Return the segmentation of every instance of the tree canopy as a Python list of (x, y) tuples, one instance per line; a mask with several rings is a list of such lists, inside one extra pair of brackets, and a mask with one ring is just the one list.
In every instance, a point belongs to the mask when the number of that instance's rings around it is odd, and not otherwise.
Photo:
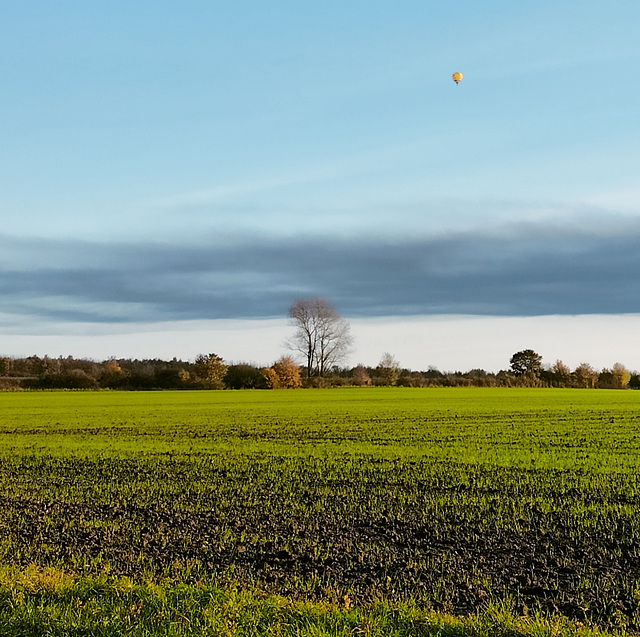
[(530, 348), (514, 353), (510, 360), (511, 369), (516, 376), (530, 376), (535, 377), (539, 376), (542, 369), (542, 357)]

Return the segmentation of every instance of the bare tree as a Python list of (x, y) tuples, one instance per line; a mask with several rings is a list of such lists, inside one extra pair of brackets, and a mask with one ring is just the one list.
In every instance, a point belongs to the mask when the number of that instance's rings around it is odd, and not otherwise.
[(378, 374), (383, 384), (389, 386), (396, 385), (400, 376), (400, 365), (393, 355), (385, 351), (377, 368)]
[(345, 359), (350, 352), (353, 339), (350, 333), (350, 325), (335, 309), (326, 299), (315, 297), (306, 299), (297, 299), (294, 304), (289, 310), (289, 316), (295, 331), (294, 335), (288, 343), (289, 348), (304, 355), (306, 362), (306, 369), (307, 377), (316, 376), (323, 377), (330, 367)]

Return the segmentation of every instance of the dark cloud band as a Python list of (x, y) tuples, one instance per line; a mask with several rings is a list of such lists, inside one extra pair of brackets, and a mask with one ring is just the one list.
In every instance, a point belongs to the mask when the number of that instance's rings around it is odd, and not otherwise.
[(388, 240), (306, 236), (226, 238), (190, 244), (152, 243), (106, 243), (0, 237), (1, 263), (0, 293), (5, 313), (52, 319), (112, 322), (284, 316), (295, 297), (317, 295), (329, 298), (347, 317), (453, 313), (499, 315), (629, 313), (640, 312), (640, 287), (637, 274), (640, 270), (640, 224), (627, 222), (626, 227), (600, 234), (577, 230), (521, 225), (486, 234), (459, 233), (446, 236)]

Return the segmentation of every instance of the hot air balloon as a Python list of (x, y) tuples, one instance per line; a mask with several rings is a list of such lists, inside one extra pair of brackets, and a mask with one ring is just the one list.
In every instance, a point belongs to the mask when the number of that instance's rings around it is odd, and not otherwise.
[(452, 76), (453, 81), (457, 84), (456, 85), (462, 80), (463, 76), (463, 74), (459, 72), (455, 72)]

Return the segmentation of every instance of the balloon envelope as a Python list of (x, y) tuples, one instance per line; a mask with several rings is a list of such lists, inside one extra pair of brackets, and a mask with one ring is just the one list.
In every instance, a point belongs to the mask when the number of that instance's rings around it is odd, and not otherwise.
[(459, 72), (455, 72), (452, 76), (453, 81), (457, 84), (462, 80), (463, 76), (463, 74)]

